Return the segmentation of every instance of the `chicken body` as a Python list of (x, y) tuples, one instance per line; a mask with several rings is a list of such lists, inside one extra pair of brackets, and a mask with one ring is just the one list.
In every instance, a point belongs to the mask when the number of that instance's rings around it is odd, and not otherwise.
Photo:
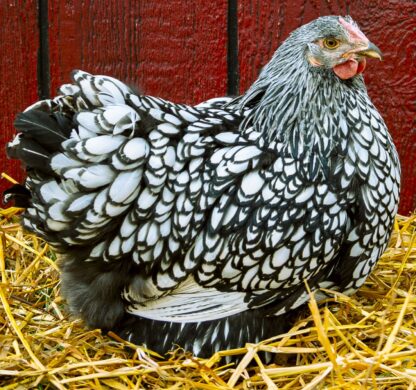
[[(387, 245), (398, 203), (400, 172), (397, 154), (382, 118), (369, 99), (360, 73), (365, 65), (362, 58), (375, 55), (351, 19), (324, 16), (296, 30), (283, 44), (246, 94), (234, 100), (227, 98), (214, 99), (193, 107), (138, 94), (116, 79), (76, 71), (73, 75), (74, 84), (62, 86), (58, 97), (36, 103), (17, 118), (16, 127), (21, 131), (8, 146), (9, 156), (23, 160), (27, 168), (26, 188), (30, 191), (29, 205), (22, 217), (23, 227), (45, 238), (59, 254), (62, 271), (62, 290), (73, 313), (83, 318), (89, 326), (119, 331), (122, 336), (164, 353), (176, 343), (202, 357), (220, 349), (237, 347), (278, 333), (286, 324), (283, 316), (308, 301), (305, 280), (312, 291), (328, 288), (350, 294), (363, 283)], [(340, 54), (353, 53), (341, 61), (329, 44), (328, 38), (339, 40)], [(360, 39), (361, 49), (353, 49)]]

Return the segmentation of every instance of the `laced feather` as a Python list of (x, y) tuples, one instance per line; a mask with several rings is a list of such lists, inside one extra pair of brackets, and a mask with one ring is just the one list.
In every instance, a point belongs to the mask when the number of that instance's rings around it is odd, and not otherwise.
[(279, 323), (286, 323), (281, 316), (305, 303), (308, 297), (303, 280), (315, 291), (324, 286), (350, 293), (362, 284), (386, 245), (398, 203), (400, 170), (396, 151), (382, 119), (367, 96), (361, 75), (345, 81), (338, 79), (330, 69), (311, 67), (304, 56), (310, 43), (325, 36), (344, 33), (336, 17), (322, 17), (296, 30), (281, 46), (250, 89), (242, 97), (212, 99), (193, 107), (138, 94), (116, 79), (75, 71), (74, 84), (61, 87), (62, 96), (34, 104), (16, 122), (22, 133), (8, 145), (9, 155), (27, 163), (29, 194), (16, 188), (15, 196), (30, 196), (27, 210), (22, 219), (26, 228), (42, 236), (62, 254), (63, 292), (73, 312), (82, 317), (91, 327), (116, 328), (136, 342), (143, 342), (164, 352), (177, 342), (206, 355), (220, 348), (240, 346), (257, 338), (272, 337)]

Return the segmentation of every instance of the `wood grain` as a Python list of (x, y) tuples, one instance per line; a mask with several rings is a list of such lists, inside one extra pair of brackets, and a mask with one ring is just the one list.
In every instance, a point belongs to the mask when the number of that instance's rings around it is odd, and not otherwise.
[(227, 2), (223, 0), (212, 2), (172, 0), (168, 2), (152, 1), (89, 1), (74, 0), (63, 2), (50, 2), (50, 38), (52, 87), (53, 91), (62, 83), (69, 81), (69, 73), (76, 67), (89, 72), (112, 75), (138, 87), (144, 93), (158, 96), (180, 102), (194, 103), (226, 92), (226, 45), (227, 41), (226, 30)]
[(277, 47), (289, 34), (294, 29), (318, 16), (336, 14), (344, 15), (348, 13), (357, 21), (368, 38), (381, 48), (386, 59), (382, 62), (370, 61), (365, 73), (365, 78), (369, 94), (374, 103), (382, 114), (397, 146), (402, 164), (402, 183), (400, 213), (408, 213), (416, 208), (416, 165), (414, 161), (416, 154), (416, 128), (415, 124), (416, 94), (416, 63), (415, 59), (416, 3), (412, 1), (378, 0), (369, 2), (355, 1), (294, 0), (290, 1), (268, 0), (239, 1), (239, 37), (240, 93), (244, 92), (256, 78), (260, 70), (269, 60)]
[[(1, 152), (0, 157), (1, 170), (18, 180), (24, 178), (19, 163), (8, 159), (4, 150), (5, 144), (14, 137), (15, 131), (13, 127), (13, 123), (16, 113), (37, 100), (37, 61), (38, 39), (36, 1), (0, 1), (0, 48), (2, 55), (0, 63), (0, 124), (1, 128), (0, 139)], [(1, 178), (0, 183), (0, 192), (4, 191), (10, 184)]]

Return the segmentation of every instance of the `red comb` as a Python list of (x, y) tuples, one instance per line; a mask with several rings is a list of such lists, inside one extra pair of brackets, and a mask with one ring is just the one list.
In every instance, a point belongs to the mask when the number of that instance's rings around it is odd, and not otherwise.
[(359, 41), (362, 42), (362, 41), (366, 42), (370, 41), (368, 39), (358, 28), (341, 17), (339, 19), (340, 24), (347, 30), (350, 36), (351, 40), (355, 41)]

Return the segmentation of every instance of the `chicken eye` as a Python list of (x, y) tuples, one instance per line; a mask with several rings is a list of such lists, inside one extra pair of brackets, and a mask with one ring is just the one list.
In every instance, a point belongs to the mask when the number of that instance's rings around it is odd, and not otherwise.
[(338, 39), (334, 38), (325, 38), (323, 41), (323, 45), (328, 49), (332, 50), (338, 48), (340, 44), (340, 42)]

